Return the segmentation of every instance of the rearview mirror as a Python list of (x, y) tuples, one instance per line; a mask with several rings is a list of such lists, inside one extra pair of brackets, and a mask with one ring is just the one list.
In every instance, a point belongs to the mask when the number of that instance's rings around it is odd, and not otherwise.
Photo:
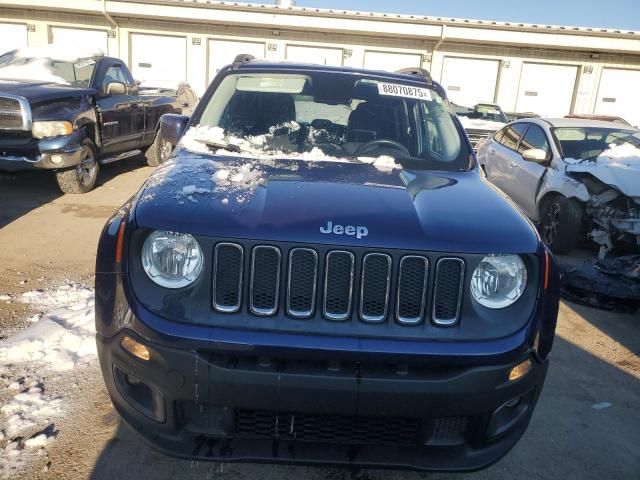
[(165, 140), (175, 147), (178, 143), (189, 121), (189, 117), (184, 115), (172, 114), (163, 114), (160, 120), (160, 137)]
[(108, 83), (106, 88), (104, 93), (108, 96), (115, 95), (124, 95), (126, 92), (126, 86), (123, 82), (113, 81)]
[(529, 149), (522, 152), (522, 156), (525, 160), (534, 162), (539, 163), (544, 163), (550, 160), (550, 153), (542, 149), (534, 148), (533, 149)]

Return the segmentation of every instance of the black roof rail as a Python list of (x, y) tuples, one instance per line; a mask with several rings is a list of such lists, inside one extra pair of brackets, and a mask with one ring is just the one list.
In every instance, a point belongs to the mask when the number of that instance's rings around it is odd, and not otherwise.
[(432, 85), (433, 81), (429, 71), (423, 68), (417, 67), (410, 67), (408, 68), (404, 68), (396, 71), (395, 73), (410, 75), (421, 76), (426, 80), (427, 84)]
[(250, 62), (256, 59), (255, 58), (254, 56), (249, 54), (240, 54), (235, 57), (235, 58), (233, 62), (232, 67), (233, 70), (237, 70), (242, 64)]

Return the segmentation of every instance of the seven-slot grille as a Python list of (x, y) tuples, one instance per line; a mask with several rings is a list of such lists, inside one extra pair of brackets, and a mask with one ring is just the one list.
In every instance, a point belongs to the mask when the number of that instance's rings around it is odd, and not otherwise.
[(24, 129), (25, 121), (23, 117), (22, 107), (20, 101), (17, 99), (5, 97), (0, 97), (0, 129), (13, 130), (20, 130)]
[[(276, 315), (281, 305), (288, 316), (300, 319), (311, 318), (319, 311), (326, 320), (345, 321), (355, 314), (362, 322), (379, 323), (393, 317), (399, 324), (412, 325), (422, 323), (427, 313), (430, 262), (425, 256), (405, 255), (395, 265), (392, 257), (384, 253), (370, 252), (357, 259), (353, 253), (345, 250), (330, 250), (322, 259), (316, 250), (309, 248), (294, 248), (288, 251), (283, 262), (281, 250), (274, 246), (259, 245), (246, 250), (242, 245), (224, 242), (217, 244), (214, 250), (213, 295), (213, 308), (222, 313), (235, 313), (242, 309), (243, 304), (248, 304), (249, 313), (260, 316)], [(436, 261), (431, 316), (437, 325), (453, 325), (459, 320), (464, 278), (464, 260), (445, 257)], [(246, 273), (249, 277), (244, 282), (245, 256), (251, 260)], [(281, 279), (285, 284), (281, 290)], [(321, 305), (316, 308), (317, 300)]]

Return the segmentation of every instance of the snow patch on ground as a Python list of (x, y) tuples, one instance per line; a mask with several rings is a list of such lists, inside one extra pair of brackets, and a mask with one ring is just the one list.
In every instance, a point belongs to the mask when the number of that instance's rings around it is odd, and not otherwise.
[(35, 456), (47, 456), (46, 447), (56, 438), (55, 421), (65, 413), (64, 398), (46, 391), (45, 380), (86, 364), (96, 357), (94, 315), (94, 296), (93, 291), (74, 284), (50, 290), (37, 290), (24, 293), (18, 298), (22, 302), (30, 304), (43, 311), (30, 318), (31, 326), (0, 343), (0, 398), (6, 399), (0, 407), (0, 479), (18, 476)]

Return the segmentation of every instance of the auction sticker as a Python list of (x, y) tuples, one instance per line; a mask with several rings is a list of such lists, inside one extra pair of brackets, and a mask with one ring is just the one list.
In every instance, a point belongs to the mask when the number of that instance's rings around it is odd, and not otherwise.
[(423, 88), (415, 87), (399, 84), (387, 83), (379, 82), (378, 85), (379, 94), (381, 95), (411, 98), (432, 101), (432, 96), (430, 90)]

